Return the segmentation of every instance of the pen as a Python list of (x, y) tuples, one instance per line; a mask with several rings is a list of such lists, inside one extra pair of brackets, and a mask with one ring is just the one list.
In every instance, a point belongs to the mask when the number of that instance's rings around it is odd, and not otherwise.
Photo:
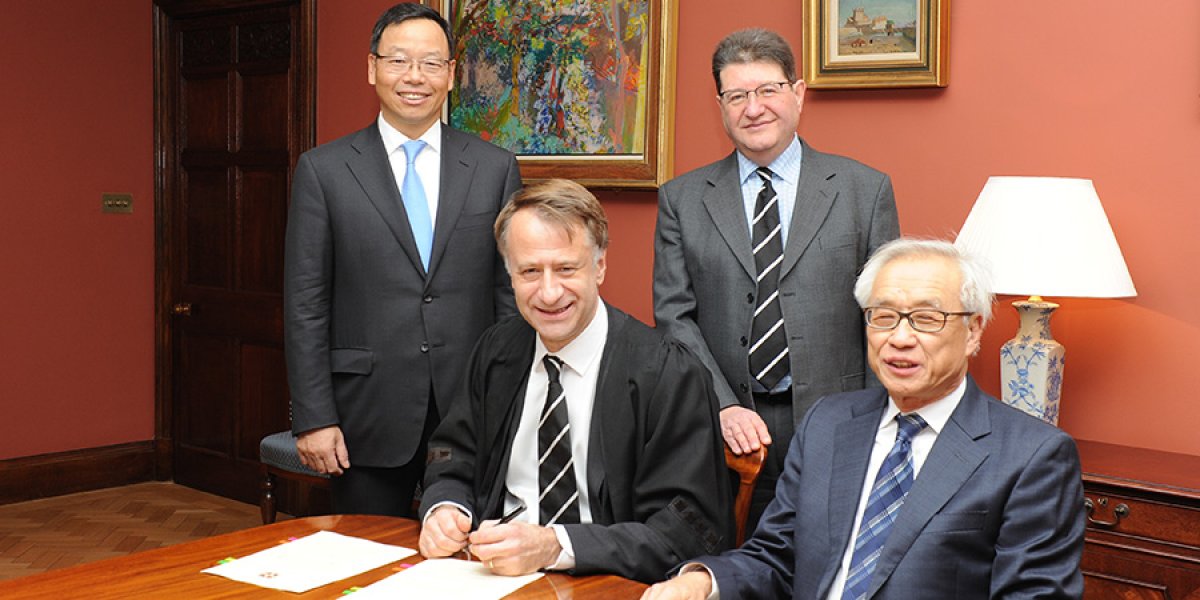
[(502, 516), (496, 524), (500, 525), (508, 523), (512, 521), (523, 513), (526, 509), (526, 505), (522, 502), (512, 511)]

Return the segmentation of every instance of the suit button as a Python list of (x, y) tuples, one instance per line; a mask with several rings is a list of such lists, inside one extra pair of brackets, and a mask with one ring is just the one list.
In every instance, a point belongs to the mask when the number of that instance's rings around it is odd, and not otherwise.
[(433, 299), (432, 295), (427, 295), (423, 297), (423, 302), (427, 304), (432, 303)]
[(740, 385), (739, 383), (739, 388), (742, 393), (747, 393), (749, 390), (749, 385), (745, 383), (741, 383)]
[(753, 304), (754, 302), (754, 294), (752, 293), (748, 293), (747, 296), (747, 302)]
[(430, 347), (428, 343), (429, 342), (422, 342), (421, 346), (420, 347), (420, 351), (423, 353), (428, 353)]
[(740, 343), (742, 347), (746, 347), (748, 345), (748, 341), (746, 337), (742, 336), (740, 339)]

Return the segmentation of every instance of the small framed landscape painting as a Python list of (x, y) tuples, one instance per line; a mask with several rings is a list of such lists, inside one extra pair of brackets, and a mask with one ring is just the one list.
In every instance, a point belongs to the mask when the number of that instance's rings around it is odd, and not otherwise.
[(949, 0), (803, 0), (804, 35), (802, 57), (804, 80), (811, 89), (832, 89), (907, 87), (945, 87), (948, 83), (948, 50)]

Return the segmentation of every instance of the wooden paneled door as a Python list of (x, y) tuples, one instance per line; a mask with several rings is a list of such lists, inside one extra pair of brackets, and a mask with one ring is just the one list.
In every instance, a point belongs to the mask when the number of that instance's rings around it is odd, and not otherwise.
[(154, 4), (157, 179), (156, 247), (158, 340), (157, 431), (160, 470), (186, 485), (239, 500), (256, 503), (259, 495), (258, 442), (266, 434), (288, 428), (288, 400), (282, 344), (282, 275), (284, 238), (291, 172), (300, 154), (314, 143), (315, 0), (156, 0)]

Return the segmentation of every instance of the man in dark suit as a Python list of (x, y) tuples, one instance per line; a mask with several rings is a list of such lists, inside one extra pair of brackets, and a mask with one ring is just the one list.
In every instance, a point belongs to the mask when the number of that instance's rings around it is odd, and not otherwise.
[(740, 454), (772, 444), (755, 492), (748, 527), (751, 531), (772, 495), (794, 427), (817, 398), (832, 393), (861, 389), (868, 383), (861, 317), (851, 293), (855, 275), (873, 250), (900, 234), (890, 178), (853, 160), (816, 151), (796, 135), (806, 84), (798, 79), (791, 49), (779, 35), (759, 28), (734, 32), (719, 43), (711, 61), (723, 123), (736, 151), (723, 159), (680, 176), (660, 188), (656, 235), (653, 291), (656, 323), (694, 350), (711, 372), (720, 403), (722, 435), (733, 452)]
[(1080, 570), (1085, 525), (1079, 460), (1073, 440), (1062, 431), (982, 393), (967, 373), (968, 358), (976, 352), (993, 303), (985, 269), (946, 242), (901, 239), (883, 246), (868, 262), (854, 292), (865, 313), (870, 365), (885, 389), (871, 389), (825, 397), (814, 406), (796, 432), (776, 494), (754, 536), (739, 549), (685, 566), (683, 575), (646, 593), (643, 599), (691, 598), (897, 599), (944, 598), (1080, 598), (1084, 590)]
[(465, 362), (480, 334), (500, 317), (515, 313), (510, 288), (489, 227), (503, 204), (521, 183), (514, 155), (439, 122), (442, 106), (455, 77), (449, 29), (443, 17), (425, 6), (405, 3), (387, 10), (375, 24), (366, 73), (380, 100), (381, 114), (371, 126), (303, 154), (296, 168), (286, 239), (285, 268), (285, 340), (292, 410), (292, 427), (303, 463), (318, 472), (332, 474), (334, 512), (410, 515), (414, 489), (423, 474), (427, 440), (453, 396), (461, 391)]
[[(419, 548), (426, 557), (444, 557), (467, 548), (497, 574), (518, 575), (546, 568), (580, 574), (611, 573), (646, 581), (661, 580), (676, 562), (732, 544), (732, 517), (715, 398), (703, 366), (685, 347), (602, 302), (598, 291), (606, 273), (607, 219), (595, 196), (571, 181), (552, 180), (519, 192), (500, 214), (495, 227), (497, 242), (504, 255), (521, 316), (498, 324), (483, 335), (467, 370), (469, 395), (457, 400), (432, 440), (421, 510), (424, 519)], [(495, 523), (502, 514), (517, 517), (511, 522)]]

